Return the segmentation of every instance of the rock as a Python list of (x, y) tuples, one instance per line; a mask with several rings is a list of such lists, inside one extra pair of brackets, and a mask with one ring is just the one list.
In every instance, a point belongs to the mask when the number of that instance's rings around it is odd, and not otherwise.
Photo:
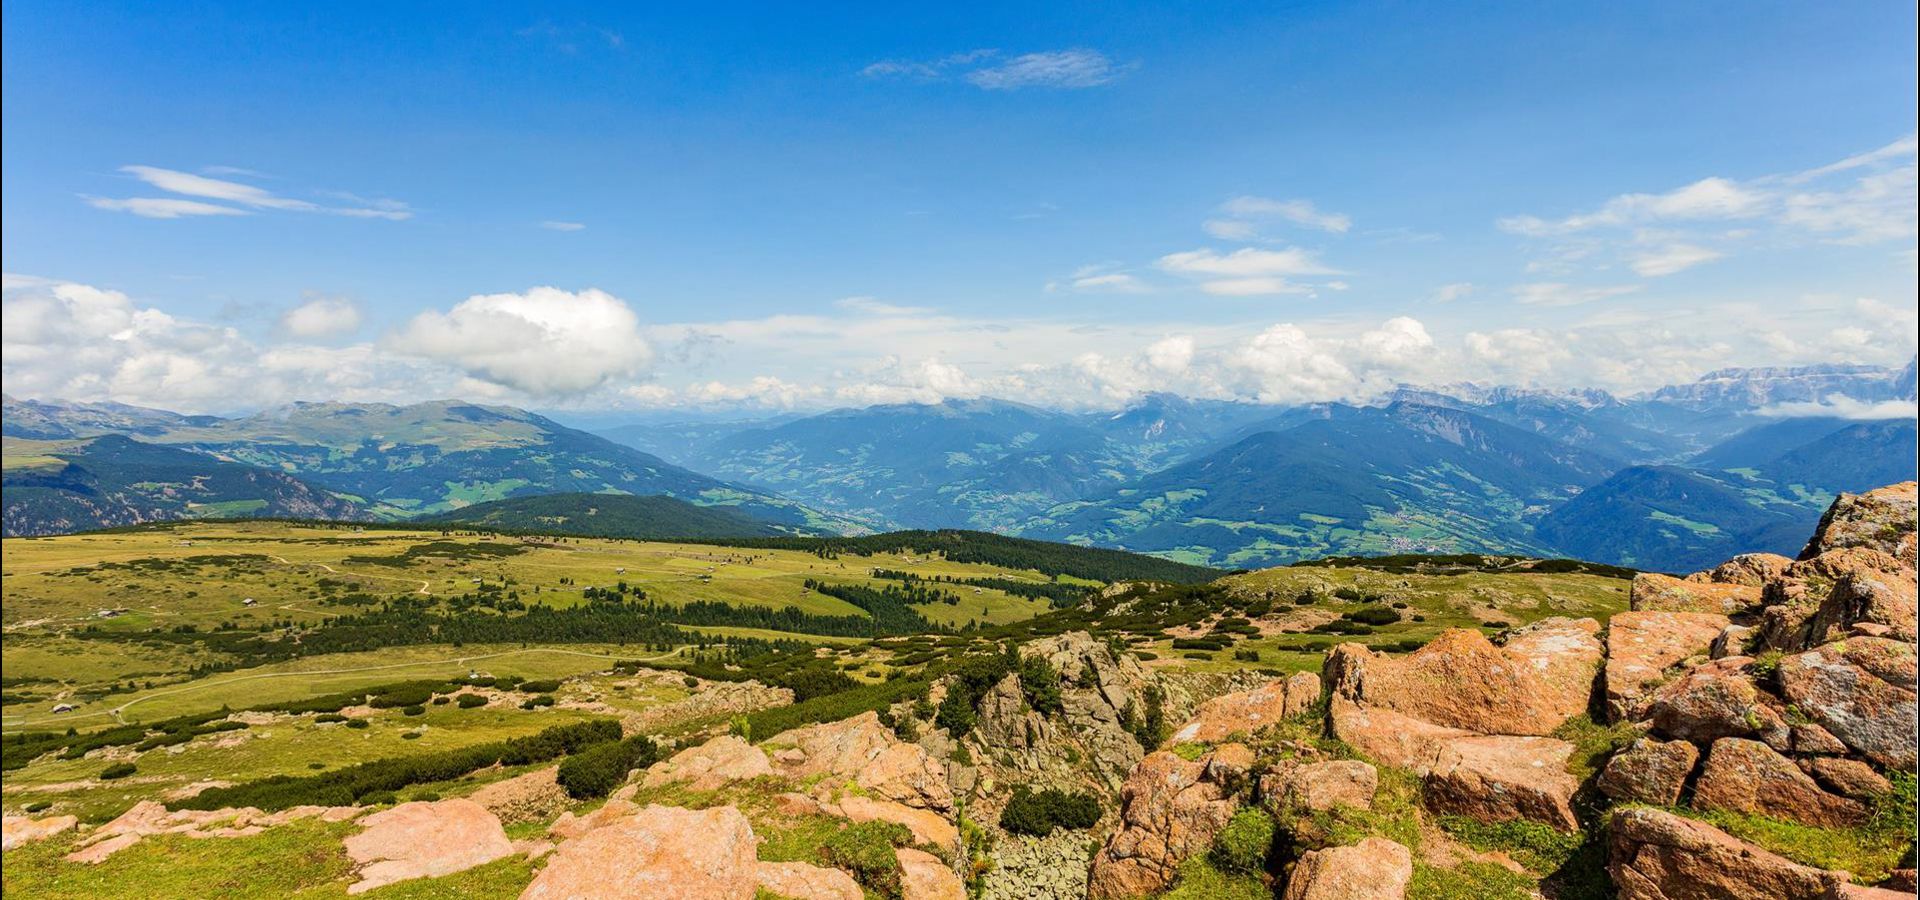
[(1756, 627), (1745, 625), (1727, 625), (1714, 639), (1709, 648), (1709, 656), (1713, 659), (1749, 655), (1749, 646), (1759, 631)]
[(1736, 556), (1712, 570), (1687, 576), (1687, 581), (1760, 587), (1785, 573), (1794, 561), (1787, 557), (1770, 553), (1751, 553)]
[(773, 758), (781, 773), (798, 781), (821, 776), (850, 780), (871, 794), (908, 805), (942, 811), (952, 810), (954, 801), (945, 766), (917, 745), (900, 743), (891, 730), (880, 724), (877, 714), (871, 711), (845, 720), (793, 729), (766, 742), (769, 747), (778, 747)]
[(735, 736), (724, 735), (680, 751), (669, 758), (656, 763), (647, 770), (643, 782), (646, 787), (656, 787), (681, 782), (696, 791), (712, 791), (732, 782), (773, 775), (773, 769), (765, 752)]
[(1900, 564), (1897, 560), (1873, 550), (1857, 549), (1838, 551), (1824, 555), (1819, 560), (1846, 555), (1847, 570), (1838, 574), (1817, 615), (1820, 624), (1832, 631), (1865, 626), (1878, 626), (1886, 630), (1886, 636), (1908, 642), (1916, 640), (1916, 620), (1920, 618), (1920, 587), (1912, 568)]
[(1287, 678), (1287, 700), (1281, 714), (1286, 717), (1291, 717), (1307, 711), (1319, 700), (1322, 692), (1321, 680), (1316, 672), (1297, 672)]
[(1565, 763), (1574, 745), (1554, 738), (1491, 735), (1456, 738), (1445, 743), (1425, 783), (1427, 805), (1439, 813), (1466, 816), (1488, 824), (1527, 818), (1567, 832), (1580, 829), (1571, 804), (1580, 782), (1566, 771)]
[(981, 874), (979, 900), (1086, 900), (1088, 892), (1087, 879), (1091, 853), (1084, 833), (1061, 829), (1044, 838), (1014, 835), (1000, 836), (993, 844), (993, 866)]
[(1693, 806), (1699, 809), (1715, 809), (1766, 816), (1823, 827), (1845, 827), (1862, 821), (1868, 810), (1861, 802), (1828, 793), (1790, 761), (1760, 742), (1737, 738), (1723, 738), (1713, 743), (1694, 791)]
[[(1308, 673), (1306, 680), (1276, 679), (1251, 690), (1221, 695), (1201, 704), (1191, 719), (1172, 734), (1164, 746), (1182, 743), (1216, 743), (1235, 735), (1250, 736), (1281, 721), (1294, 712), (1309, 707), (1319, 694), (1319, 681)], [(1311, 696), (1295, 696), (1295, 692), (1308, 690), (1310, 685)]]
[(1833, 734), (1838, 740), (1882, 767), (1913, 772), (1917, 761), (1913, 736), (1920, 725), (1916, 707), (1916, 658), (1914, 645), (1882, 638), (1860, 637), (1828, 644), (1807, 652), (1782, 658), (1777, 672), (1784, 696), (1794, 707)]
[(89, 864), (98, 864), (118, 852), (134, 845), (141, 841), (142, 835), (134, 833), (121, 833), (93, 843), (83, 848), (63, 856), (64, 861)]
[(1806, 766), (1819, 782), (1841, 796), (1864, 802), (1870, 802), (1891, 792), (1892, 786), (1891, 782), (1868, 765), (1857, 760), (1827, 757), (1806, 760)]
[[(1449, 628), (1422, 648), (1404, 657), (1393, 657), (1356, 644), (1341, 644), (1328, 654), (1323, 677), (1330, 692), (1370, 708), (1389, 709), (1437, 725), (1491, 734), (1543, 735), (1586, 709), (1587, 697), (1583, 693), (1576, 703), (1565, 685), (1574, 664), (1557, 669), (1534, 653), (1510, 653), (1493, 645), (1479, 631)], [(1601, 654), (1599, 645), (1589, 632), (1582, 641), (1569, 630), (1556, 630), (1548, 641), (1564, 641), (1579, 648), (1567, 651), (1586, 663), (1588, 680)]]
[(22, 845), (46, 839), (75, 828), (78, 823), (77, 817), (70, 815), (49, 816), (39, 819), (22, 816), (9, 815), (0, 820), (0, 851), (11, 850)]
[(1570, 716), (1586, 710), (1592, 698), (1596, 670), (1600, 667), (1606, 651), (1598, 637), (1601, 626), (1592, 618), (1549, 617), (1509, 632), (1501, 648), (1507, 656), (1530, 663), (1547, 693), (1547, 705), (1554, 710), (1573, 710)]
[(520, 896), (522, 900), (571, 900), (590, 897), (602, 900), (750, 900), (755, 894), (759, 871), (755, 853), (758, 842), (746, 817), (730, 805), (695, 811), (651, 804), (624, 818), (559, 845), (546, 866)]
[(804, 794), (787, 792), (775, 796), (775, 808), (783, 814), (791, 816), (814, 816), (830, 814), (819, 800)]
[(966, 884), (939, 858), (923, 851), (910, 848), (896, 848), (895, 853), (901, 868), (901, 888), (902, 900), (967, 900)]
[(1330, 715), (1333, 733), (1336, 737), (1382, 765), (1410, 770), (1422, 775), (1429, 771), (1447, 740), (1472, 735), (1468, 731), (1436, 725), (1390, 710), (1364, 707), (1336, 694), (1330, 700)]
[(1708, 653), (1714, 641), (1729, 624), (1727, 617), (1715, 612), (1629, 611), (1616, 614), (1608, 622), (1607, 655), (1604, 670), (1605, 693), (1609, 714), (1617, 721), (1637, 721), (1645, 712), (1646, 693), (1665, 678), (1668, 669), (1691, 657)]
[(548, 820), (566, 809), (571, 799), (557, 781), (557, 767), (547, 767), (488, 785), (474, 792), (469, 798), (484, 807), (506, 824)]
[(467, 798), (428, 802), (407, 802), (362, 819), (363, 831), (344, 839), (345, 850), (359, 867), (359, 880), (346, 889), (352, 895), (408, 879), (445, 876), (512, 855), (515, 851), (497, 818), (483, 806)]
[(1629, 593), (1629, 608), (1633, 611), (1697, 612), (1730, 615), (1740, 613), (1760, 604), (1763, 590), (1757, 585), (1685, 580), (1655, 573), (1641, 573), (1634, 578)]
[(1263, 803), (1276, 812), (1287, 810), (1326, 811), (1340, 805), (1369, 810), (1378, 784), (1377, 770), (1370, 764), (1355, 760), (1334, 760), (1314, 763), (1283, 766), (1261, 777), (1259, 787)]
[(879, 821), (893, 822), (905, 826), (913, 835), (915, 843), (958, 850), (959, 834), (957, 828), (940, 815), (925, 809), (917, 809), (894, 801), (879, 800), (857, 795), (848, 795), (838, 801), (837, 808), (842, 816), (854, 822)]
[(1609, 870), (1620, 900), (1830, 900), (1840, 895), (1848, 880), (1844, 873), (1830, 872), (1799, 865), (1727, 834), (1708, 824), (1643, 806), (1617, 810), (1609, 820)]
[(626, 798), (613, 797), (599, 807), (583, 816), (576, 816), (570, 811), (562, 812), (548, 829), (548, 835), (565, 840), (574, 839), (628, 817), (639, 810), (638, 806)]
[(852, 876), (842, 870), (813, 865), (802, 862), (763, 862), (757, 862), (755, 872), (757, 885), (765, 891), (794, 900), (863, 900), (863, 892)]
[(1915, 565), (1915, 540), (1916, 498), (1920, 487), (1910, 481), (1858, 494), (1842, 493), (1825, 512), (1812, 538), (1799, 556), (1805, 561), (1833, 550), (1851, 547), (1868, 547), (1903, 560), (1910, 566)]
[(1643, 803), (1661, 806), (1672, 806), (1677, 804), (1686, 781), (1697, 763), (1700, 753), (1692, 743), (1682, 740), (1664, 742), (1649, 738), (1640, 738), (1610, 759), (1597, 781), (1598, 790), (1620, 803)]
[(1157, 892), (1174, 882), (1180, 862), (1192, 855), (1204, 851), (1237, 809), (1236, 785), (1212, 779), (1212, 773), (1229, 774), (1235, 766), (1210, 767), (1212, 754), (1192, 762), (1165, 750), (1149, 754), (1130, 774), (1121, 792), (1120, 825), (1093, 859), (1088, 888), (1092, 900), (1131, 897)]
[(1647, 713), (1657, 731), (1704, 746), (1724, 737), (1754, 737), (1779, 750), (1790, 748), (1790, 732), (1778, 701), (1757, 687), (1746, 670), (1753, 661), (1745, 657), (1730, 657), (1694, 667), (1653, 691)]
[(1288, 878), (1283, 900), (1403, 900), (1412, 877), (1412, 858), (1409, 849), (1397, 843), (1380, 837), (1369, 837), (1354, 845), (1307, 852), (1294, 866)]

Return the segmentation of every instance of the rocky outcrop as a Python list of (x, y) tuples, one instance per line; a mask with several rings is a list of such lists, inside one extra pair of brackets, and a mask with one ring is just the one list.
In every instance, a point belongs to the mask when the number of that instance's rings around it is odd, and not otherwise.
[(756, 882), (759, 888), (780, 897), (795, 900), (862, 900), (864, 894), (856, 881), (844, 871), (800, 862), (758, 862), (755, 869)]
[(1310, 673), (1300, 673), (1286, 680), (1276, 679), (1251, 690), (1226, 694), (1203, 702), (1190, 720), (1175, 731), (1168, 740), (1168, 744), (1196, 742), (1215, 743), (1237, 736), (1251, 736), (1291, 716), (1310, 708), (1320, 696), (1320, 680)]
[(1629, 593), (1629, 606), (1632, 611), (1692, 612), (1731, 615), (1741, 613), (1759, 605), (1763, 589), (1757, 584), (1735, 583), (1719, 583), (1707, 580), (1682, 579), (1654, 573), (1641, 573), (1634, 578)]
[(1610, 715), (1617, 720), (1636, 720), (1645, 713), (1645, 696), (1665, 678), (1668, 669), (1692, 657), (1707, 655), (1713, 642), (1729, 624), (1727, 616), (1716, 613), (1657, 611), (1629, 611), (1614, 615), (1608, 622), (1604, 671), (1605, 694)]
[(1552, 738), (1491, 735), (1458, 738), (1445, 743), (1425, 781), (1425, 803), (1436, 812), (1465, 816), (1488, 824), (1529, 819), (1565, 831), (1579, 830), (1579, 823), (1571, 804), (1580, 783), (1566, 771), (1566, 761), (1574, 746)]
[(1878, 765), (1913, 772), (1917, 760), (1913, 737), (1920, 722), (1916, 715), (1916, 657), (1914, 644), (1884, 638), (1860, 637), (1836, 642), (1780, 660), (1778, 676), (1785, 699), (1843, 743)]
[(1847, 874), (1805, 867), (1735, 838), (1710, 825), (1650, 808), (1643, 807), (1620, 810), (1611, 817), (1609, 827), (1609, 870), (1620, 900), (1827, 900), (1847, 896)]
[(1010, 835), (1001, 836), (993, 846), (993, 867), (981, 876), (980, 900), (1086, 900), (1090, 854), (1085, 833), (1062, 829), (1044, 838)]
[(364, 830), (345, 839), (345, 850), (358, 866), (358, 880), (346, 889), (351, 895), (409, 879), (447, 875), (507, 857), (515, 852), (498, 819), (482, 805), (466, 798), (429, 802), (408, 802), (363, 818)]
[(1701, 753), (1692, 743), (1680, 740), (1668, 741), (1640, 738), (1610, 759), (1597, 780), (1597, 788), (1617, 802), (1670, 806), (1678, 803), (1687, 779), (1698, 762)]
[(895, 854), (900, 867), (902, 900), (967, 900), (967, 890), (964, 882), (939, 858), (920, 850), (909, 848), (896, 848)]
[(1857, 760), (1831, 757), (1816, 757), (1803, 761), (1802, 767), (1821, 784), (1841, 796), (1864, 802), (1870, 803), (1888, 794), (1892, 789), (1892, 783), (1866, 763)]
[(1446, 742), (1453, 739), (1472, 736), (1473, 732), (1433, 724), (1392, 710), (1366, 707), (1335, 694), (1329, 704), (1331, 729), (1336, 737), (1383, 765), (1410, 770), (1422, 776), (1430, 770)]
[(918, 745), (901, 743), (890, 730), (881, 724), (876, 713), (869, 711), (853, 718), (790, 730), (765, 742), (772, 751), (772, 764), (779, 773), (795, 780), (825, 777), (847, 781), (874, 796), (911, 806), (945, 812), (953, 809), (954, 799), (945, 765)]
[(1717, 809), (1786, 819), (1823, 827), (1843, 827), (1859, 823), (1868, 813), (1864, 803), (1828, 793), (1785, 757), (1759, 742), (1736, 738), (1727, 738), (1714, 742), (1697, 783), (1692, 803), (1695, 808), (1708, 810)]
[(696, 791), (715, 790), (729, 783), (774, 774), (772, 766), (765, 752), (737, 737), (724, 735), (678, 752), (671, 757), (656, 763), (646, 771), (643, 781), (644, 786), (655, 787), (677, 783), (684, 784)]
[(557, 781), (557, 767), (547, 767), (488, 785), (473, 793), (469, 798), (484, 807), (506, 824), (540, 821), (548, 821), (566, 809), (571, 800)]
[(1306, 853), (1294, 866), (1282, 896), (1284, 900), (1403, 900), (1412, 878), (1412, 855), (1405, 846), (1383, 838), (1369, 837), (1354, 845), (1329, 848)]
[(1667, 736), (1688, 740), (1704, 747), (1723, 737), (1754, 738), (1782, 751), (1790, 747), (1790, 730), (1785, 719), (1783, 703), (1757, 685), (1748, 672), (1754, 660), (1744, 657), (1730, 657), (1694, 667), (1655, 691), (1647, 710), (1652, 726)]
[(1545, 735), (1586, 708), (1594, 671), (1604, 653), (1589, 620), (1541, 629), (1538, 639), (1515, 651), (1495, 646), (1476, 630), (1448, 629), (1420, 649), (1402, 658), (1376, 652), (1358, 644), (1340, 644), (1329, 654), (1323, 676), (1331, 692), (1368, 708), (1392, 710), (1432, 724), (1486, 734)]
[(1737, 556), (1707, 572), (1695, 573), (1686, 577), (1685, 581), (1760, 587), (1784, 574), (1794, 561), (1790, 558), (1773, 553), (1752, 553)]
[(1150, 754), (1133, 770), (1121, 792), (1120, 826), (1095, 856), (1090, 872), (1088, 892), (1092, 900), (1134, 897), (1162, 890), (1174, 881), (1181, 861), (1205, 849), (1234, 813), (1253, 753), (1244, 746), (1229, 743), (1192, 762), (1166, 750)]
[(1865, 547), (1881, 551), (1903, 561), (1910, 567), (1916, 565), (1915, 522), (1920, 486), (1911, 481), (1876, 489), (1862, 494), (1841, 494), (1823, 515), (1814, 535), (1799, 557), (1804, 561), (1832, 551), (1852, 547)]
[(11, 850), (22, 845), (46, 839), (75, 828), (78, 823), (77, 817), (70, 815), (50, 816), (36, 819), (26, 816), (7, 815), (0, 822), (0, 851)]
[(978, 722), (965, 742), (978, 767), (955, 773), (960, 784), (990, 778), (1000, 783), (1084, 784), (1116, 792), (1144, 752), (1127, 727), (1127, 715), (1142, 713), (1147, 687), (1159, 681), (1130, 654), (1115, 655), (1106, 643), (1081, 630), (1025, 643), (1021, 653), (1046, 659), (1061, 677), (1061, 709), (1045, 716), (1029, 707), (1021, 693), (1018, 676), (1009, 675), (987, 692), (977, 706)]
[(756, 854), (757, 840), (746, 817), (731, 805), (698, 811), (664, 806), (645, 806), (609, 824), (562, 843), (541, 872), (521, 895), (521, 900), (570, 900), (587, 897), (623, 900), (744, 900), (753, 897), (760, 877)]
[(904, 826), (911, 832), (915, 843), (953, 850), (959, 849), (959, 831), (945, 817), (925, 809), (910, 807), (900, 803), (850, 794), (831, 804), (823, 804), (823, 812), (837, 814), (854, 822), (880, 821), (891, 822)]
[(1259, 790), (1263, 804), (1277, 813), (1287, 810), (1319, 812), (1342, 806), (1369, 809), (1378, 786), (1378, 773), (1374, 766), (1357, 760), (1329, 760), (1320, 762), (1282, 766), (1260, 778)]

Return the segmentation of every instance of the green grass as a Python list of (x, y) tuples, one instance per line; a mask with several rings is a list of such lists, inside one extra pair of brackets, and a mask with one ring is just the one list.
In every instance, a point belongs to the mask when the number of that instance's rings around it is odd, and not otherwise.
[(1640, 733), (1631, 723), (1623, 722), (1605, 725), (1594, 722), (1589, 714), (1583, 713), (1568, 720), (1554, 730), (1552, 736), (1573, 744), (1574, 748), (1566, 762), (1567, 771), (1583, 783), (1596, 774), (1610, 756), (1632, 742)]
[(1530, 900), (1538, 896), (1536, 880), (1491, 863), (1463, 862), (1451, 870), (1416, 861), (1412, 880), (1407, 890), (1407, 900)]
[(1671, 811), (1708, 821), (1733, 835), (1797, 862), (1826, 869), (1842, 869), (1852, 873), (1857, 883), (1874, 884), (1886, 878), (1916, 843), (1916, 783), (1913, 774), (1892, 773), (1894, 792), (1875, 803), (1873, 816), (1863, 825), (1842, 829), (1818, 827), (1764, 817), (1720, 811)]
[(1259, 877), (1250, 875), (1231, 875), (1221, 872), (1208, 862), (1205, 853), (1186, 860), (1180, 867), (1178, 880), (1172, 889), (1161, 895), (1162, 900), (1272, 900), (1274, 893)]
[(252, 837), (225, 839), (196, 839), (175, 835), (152, 836), (94, 866), (63, 862), (61, 856), (75, 848), (75, 841), (68, 836), (28, 845), (6, 853), (6, 892), (9, 897), (34, 898), (88, 897), (97, 900), (195, 900), (208, 897), (269, 900), (303, 895), (310, 896), (348, 877), (352, 867), (340, 841), (358, 829), (349, 824), (327, 825), (300, 821)]

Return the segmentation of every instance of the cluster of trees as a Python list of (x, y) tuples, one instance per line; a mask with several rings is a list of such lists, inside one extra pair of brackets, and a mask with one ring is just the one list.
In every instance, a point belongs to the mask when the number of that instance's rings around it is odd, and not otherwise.
[(605, 796), (625, 781), (630, 771), (650, 766), (660, 758), (660, 748), (646, 735), (637, 735), (625, 739), (595, 745), (568, 756), (557, 768), (557, 782), (575, 800), (593, 799)]
[(806, 588), (844, 600), (868, 612), (871, 625), (870, 636), (909, 634), (949, 631), (927, 619), (911, 605), (938, 602), (958, 602), (958, 597), (948, 592), (912, 585), (889, 585), (879, 590), (863, 585), (832, 583), (809, 578), (804, 582)]
[(1094, 827), (1102, 816), (1099, 800), (1091, 794), (1049, 788), (1036, 792), (1018, 785), (1000, 816), (1000, 826), (1010, 833), (1040, 837), (1048, 836), (1057, 828), (1082, 830)]
[(1034, 582), (995, 576), (965, 577), (941, 575), (923, 576), (916, 573), (882, 568), (872, 569), (873, 577), (910, 583), (922, 581), (967, 586), (1001, 591), (1008, 594), (1033, 599), (1046, 599), (1053, 608), (1066, 608), (1080, 603), (1092, 589), (1086, 585), (1056, 582)]
[(830, 560), (843, 555), (867, 556), (905, 553), (941, 555), (949, 561), (1037, 571), (1052, 578), (1064, 575), (1102, 582), (1147, 581), (1182, 584), (1202, 584), (1226, 574), (1219, 570), (1121, 551), (1009, 537), (985, 532), (965, 530), (917, 530), (858, 537), (718, 539), (700, 541), (713, 545), (806, 551)]

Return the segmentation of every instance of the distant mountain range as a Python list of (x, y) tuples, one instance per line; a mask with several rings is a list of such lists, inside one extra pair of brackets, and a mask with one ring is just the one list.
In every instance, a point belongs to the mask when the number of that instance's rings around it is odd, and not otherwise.
[(1850, 366), (1731, 370), (1636, 397), (1470, 385), (1399, 389), (1373, 403), (1272, 406), (1149, 395), (1117, 412), (1076, 414), (994, 399), (870, 407), (752, 422), (621, 425), (596, 436), (522, 410), (449, 401), (410, 405), (303, 403), (238, 418), (192, 416), (119, 405), (5, 400), (6, 534), (44, 533), (196, 515), (277, 515), (468, 522), (506, 529), (659, 537), (738, 537), (916, 528), (960, 528), (1134, 550), (1206, 566), (1261, 566), (1320, 556), (1416, 552), (1490, 552), (1566, 556), (1651, 569), (1684, 570), (1746, 550), (1792, 551), (1834, 493), (1914, 478), (1915, 424), (1912, 418), (1843, 419), (1842, 411), (1912, 409), (1916, 367), (1901, 368)]

